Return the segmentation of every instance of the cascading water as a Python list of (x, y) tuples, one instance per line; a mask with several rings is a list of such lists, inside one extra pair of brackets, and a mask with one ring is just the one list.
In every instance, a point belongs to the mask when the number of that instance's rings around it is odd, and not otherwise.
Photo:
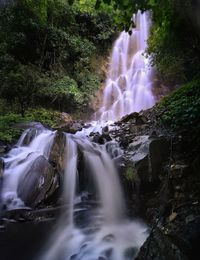
[[(91, 143), (84, 135), (78, 134), (74, 136), (67, 135), (66, 140), (65, 159), (66, 163), (65, 172), (65, 184), (64, 191), (66, 202), (68, 206), (66, 210), (61, 217), (57, 229), (47, 247), (45, 251), (39, 259), (42, 260), (97, 260), (101, 259), (120, 260), (132, 260), (147, 237), (146, 226), (138, 222), (130, 222), (127, 217), (125, 203), (122, 189), (115, 166), (106, 149), (106, 145), (101, 146), (95, 143)], [(77, 183), (78, 155), (78, 151), (83, 154), (83, 161), (88, 174), (94, 181), (95, 188), (98, 192), (98, 200), (95, 207), (88, 209), (85, 204), (81, 207), (81, 203), (77, 206), (75, 205), (76, 197), (80, 195), (75, 192)], [(79, 214), (86, 215), (87, 223), (81, 223), (81, 227), (76, 226), (76, 220)], [(76, 212), (80, 212), (77, 216)]]
[[(3, 185), (2, 195), (2, 199), (8, 210), (16, 207), (16, 208), (20, 206), (24, 206), (23, 201), (18, 197), (17, 190), (21, 176), (27, 172), (30, 168), (33, 162), (41, 155), (48, 158), (53, 141), (54, 137), (54, 132), (48, 130), (40, 129), (27, 129), (22, 135), (17, 144), (8, 154), (6, 158), (4, 158), (5, 165)], [(31, 136), (34, 139), (28, 145), (24, 144), (26, 138)]]
[[(65, 135), (66, 140), (64, 154), (65, 161), (64, 168), (64, 173), (63, 202), (65, 206), (57, 224), (57, 228), (48, 242), (44, 250), (35, 260), (98, 260), (102, 259), (113, 260), (132, 260), (136, 255), (140, 247), (144, 242), (147, 236), (147, 229), (145, 225), (136, 221), (130, 221), (127, 217), (124, 197), (118, 174), (115, 168), (113, 159), (119, 154), (119, 148), (112, 142), (101, 145), (92, 142), (87, 138), (83, 132), (72, 135)], [(17, 189), (20, 184), (21, 176), (27, 173), (35, 160), (42, 155), (48, 160), (56, 133), (42, 128), (40, 131), (26, 130), (20, 139), (17, 146), (10, 151), (8, 155), (4, 159), (5, 167), (2, 196), (8, 210), (23, 207), (25, 206), (22, 200), (17, 193)], [(93, 203), (89, 198), (82, 200), (82, 191), (77, 184), (78, 183), (80, 167), (80, 154), (82, 154), (82, 164), (87, 178), (92, 180), (93, 198)], [(83, 191), (89, 194), (92, 192), (86, 189)], [(29, 139), (30, 143), (25, 144)]]
[[(36, 259), (43, 260), (133, 260), (147, 236), (147, 229), (145, 225), (135, 220), (131, 222), (127, 216), (123, 192), (117, 170), (115, 169), (114, 160), (121, 153), (120, 149), (115, 142), (108, 142), (104, 145), (93, 144), (86, 135), (93, 131), (98, 131), (103, 126), (96, 124), (92, 129), (88, 128), (81, 132), (74, 135), (65, 135), (66, 141), (64, 155), (65, 159), (63, 193), (62, 198), (65, 206), (57, 224), (57, 228), (44, 249)], [(149, 60), (142, 55), (145, 49), (149, 26), (148, 14), (139, 12), (135, 17), (136, 27), (133, 31), (131, 37), (128, 33), (122, 32), (114, 45), (108, 76), (104, 93), (103, 107), (99, 110), (100, 116), (100, 121), (113, 121), (128, 113), (151, 107), (155, 103), (151, 90), (151, 70), (148, 66)], [(2, 194), (3, 202), (10, 209), (24, 206), (24, 202), (19, 197), (17, 191), (22, 175), (26, 175), (35, 160), (42, 155), (50, 165), (50, 155), (56, 133), (42, 128), (25, 131), (15, 147), (3, 158), (5, 165)], [(80, 177), (80, 171), (85, 173), (90, 180), (91, 187), (83, 191), (86, 195), (83, 201), (82, 196), (83, 192), (77, 184)], [(82, 157), (81, 170), (80, 169), (80, 153)], [(92, 201), (88, 194), (92, 193)]]
[(132, 34), (122, 32), (116, 41), (113, 48), (109, 70), (103, 95), (103, 106), (95, 115), (102, 121), (114, 121), (121, 118), (123, 116), (132, 112), (138, 112), (143, 109), (147, 109), (153, 106), (155, 102), (152, 92), (152, 70), (149, 65), (149, 60), (143, 54), (146, 48), (146, 43), (150, 24), (149, 20), (148, 13), (144, 12), (143, 14), (139, 11), (133, 18), (137, 27), (132, 30)]

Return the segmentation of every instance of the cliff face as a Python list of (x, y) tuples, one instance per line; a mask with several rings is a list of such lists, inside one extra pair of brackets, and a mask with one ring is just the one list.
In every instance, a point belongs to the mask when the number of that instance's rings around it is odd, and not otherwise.
[(200, 242), (200, 191), (200, 159), (198, 151), (198, 147), (194, 147), (194, 143), (190, 144), (191, 136), (186, 132), (181, 134), (166, 128), (160, 123), (158, 111), (153, 109), (139, 113), (134, 113), (125, 117), (117, 123), (118, 129), (111, 133), (119, 142), (124, 151), (124, 156), (121, 169), (124, 186), (133, 209), (134, 213), (139, 215), (146, 219), (150, 227), (150, 236), (142, 247), (138, 256), (136, 259), (140, 260), (145, 259), (197, 259), (198, 251), (198, 246)]

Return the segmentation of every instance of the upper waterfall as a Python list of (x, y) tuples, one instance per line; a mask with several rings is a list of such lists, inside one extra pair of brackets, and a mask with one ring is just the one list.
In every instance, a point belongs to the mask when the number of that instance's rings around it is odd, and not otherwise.
[(149, 59), (143, 55), (147, 45), (146, 43), (150, 25), (150, 21), (148, 13), (141, 13), (140, 11), (132, 17), (136, 25), (136, 26), (132, 31), (131, 35), (123, 31), (115, 42), (111, 57), (110, 64), (103, 95), (103, 107), (97, 112), (100, 116), (100, 120), (105, 121), (111, 120), (112, 121), (116, 120), (125, 115), (132, 112), (138, 112), (143, 109), (147, 109), (153, 106), (155, 102), (152, 92), (152, 70), (149, 64)]

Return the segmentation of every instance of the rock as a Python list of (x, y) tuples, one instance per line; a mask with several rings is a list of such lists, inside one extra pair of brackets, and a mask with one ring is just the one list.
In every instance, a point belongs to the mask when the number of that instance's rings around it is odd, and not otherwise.
[(2, 202), (2, 193), (3, 181), (3, 177), (4, 169), (5, 165), (3, 160), (4, 159), (0, 158), (0, 216), (1, 218), (2, 205), (3, 207)]
[(61, 119), (63, 123), (69, 123), (73, 121), (72, 117), (67, 113), (66, 112), (62, 112), (60, 115), (60, 119)]
[(137, 248), (131, 247), (129, 248), (127, 248), (124, 253), (124, 257), (127, 259), (134, 259), (135, 256), (138, 250)]
[(168, 259), (173, 260), (179, 259), (184, 260), (188, 260), (188, 258), (186, 254), (182, 251), (182, 247), (181, 249), (173, 242), (171, 240), (168, 236), (164, 235), (162, 231), (160, 229), (156, 228), (151, 235), (146, 241), (140, 250), (139, 253), (135, 259), (138, 260), (170, 260)]
[(98, 133), (95, 133), (92, 139), (92, 143), (93, 142), (101, 144), (104, 144), (105, 142), (103, 137), (101, 137), (103, 136), (99, 134), (101, 133), (96, 132)]
[(196, 220), (196, 217), (194, 215), (190, 214), (191, 215), (187, 216), (185, 220), (186, 224), (187, 224)]
[(4, 161), (1, 157), (0, 159), (0, 178), (4, 177), (3, 176), (4, 169), (5, 165)]
[(63, 176), (65, 164), (65, 151), (66, 137), (64, 133), (59, 131), (58, 131), (54, 139), (51, 150), (49, 157), (49, 161), (60, 175)]
[(113, 252), (113, 248), (108, 248), (110, 249), (106, 249), (102, 254), (109, 259), (110, 259)]
[(107, 260), (109, 259), (103, 256), (101, 256), (97, 259), (100, 260)]
[(44, 129), (44, 126), (39, 122), (30, 122), (26, 123), (19, 123), (14, 126), (17, 128), (26, 130), (24, 129), (30, 129), (30, 128), (34, 129), (38, 129), (39, 130)]
[(22, 176), (21, 177), (19, 181), (20, 185), (18, 187), (18, 196), (24, 201), (25, 205), (32, 207), (36, 206), (48, 198), (55, 192), (58, 187), (58, 178), (56, 174), (55, 175), (54, 170), (44, 156), (39, 156), (32, 164), (29, 170)]
[(164, 138), (160, 137), (162, 138), (156, 138), (151, 140), (149, 147), (149, 156), (151, 165), (152, 177), (156, 179), (160, 173), (161, 173), (163, 164), (168, 158), (170, 154), (170, 142)]
[(172, 212), (170, 216), (169, 217), (169, 222), (173, 221), (177, 216), (177, 213), (176, 212)]
[(104, 134), (108, 134), (109, 132), (109, 128), (110, 127), (106, 126), (102, 128), (102, 133)]
[(105, 238), (104, 236), (102, 240), (106, 242), (112, 242), (116, 239), (115, 238), (113, 234), (108, 234), (110, 235), (106, 235)]
[(126, 115), (118, 122), (116, 123), (118, 124), (130, 122), (133, 124), (139, 125), (146, 124), (148, 120), (147, 119), (145, 116), (139, 113), (135, 112), (132, 113), (127, 115)]
[(4, 154), (4, 152), (5, 154), (7, 149), (6, 145), (0, 145), (0, 156)]
[(74, 134), (78, 131), (81, 131), (83, 127), (81, 123), (77, 122), (74, 122), (70, 127), (68, 131), (70, 133)]
[(172, 164), (170, 167), (170, 178), (178, 179), (183, 177), (188, 171), (189, 170), (189, 166), (184, 164)]

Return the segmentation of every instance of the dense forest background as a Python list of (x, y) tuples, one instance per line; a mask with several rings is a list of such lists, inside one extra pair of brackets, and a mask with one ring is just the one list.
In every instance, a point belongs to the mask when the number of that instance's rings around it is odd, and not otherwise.
[(152, 26), (148, 43), (148, 49), (144, 55), (150, 55), (152, 64), (156, 69), (160, 81), (166, 85), (177, 90), (158, 105), (159, 109), (162, 109), (162, 121), (178, 129), (189, 127), (197, 129), (198, 117), (200, 110), (200, 17), (200, 2), (196, 0), (113, 0), (82, 0), (78, 1), (56, 0), (12, 0), (8, 1), (0, 1), (0, 130), (0, 141), (14, 141), (19, 131), (11, 127), (15, 122), (36, 120), (50, 126), (54, 126), (56, 117), (61, 110), (79, 116), (88, 111), (91, 100), (105, 78), (101, 68), (106, 63), (113, 43), (119, 32), (124, 29), (130, 33), (133, 25), (130, 21), (132, 14), (140, 10), (150, 10), (152, 17)]

